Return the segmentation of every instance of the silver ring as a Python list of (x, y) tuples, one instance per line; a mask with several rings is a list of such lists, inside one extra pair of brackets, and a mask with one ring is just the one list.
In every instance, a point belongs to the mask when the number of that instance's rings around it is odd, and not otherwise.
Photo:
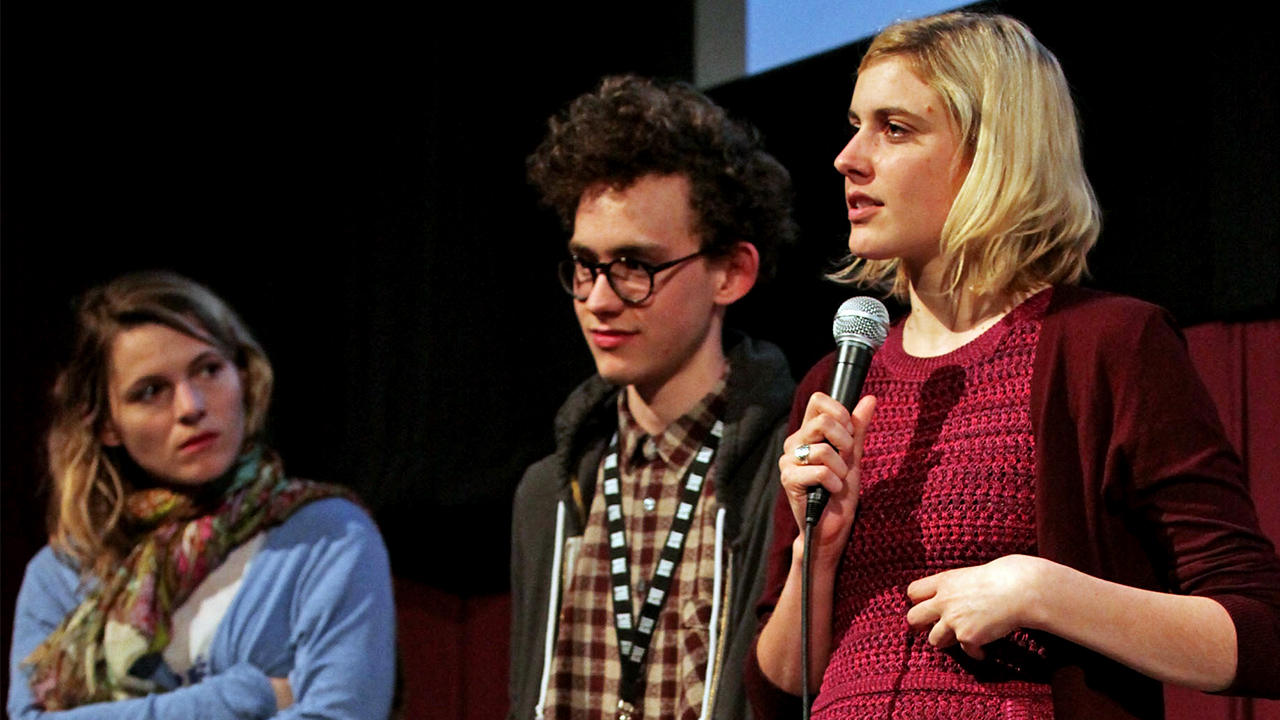
[(810, 445), (806, 443), (796, 447), (793, 453), (795, 458), (800, 465), (809, 465), (810, 449)]

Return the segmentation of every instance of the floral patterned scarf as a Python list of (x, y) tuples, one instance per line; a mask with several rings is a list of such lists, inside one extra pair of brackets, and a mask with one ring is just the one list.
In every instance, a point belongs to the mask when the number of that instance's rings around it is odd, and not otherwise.
[(269, 450), (253, 449), (241, 456), (228, 479), (217, 481), (227, 486), (219, 501), (201, 506), (189, 496), (160, 487), (136, 492), (127, 499), (125, 514), (145, 533), (112, 576), (101, 583), (24, 662), (33, 668), (30, 681), (35, 699), (48, 711), (67, 709), (87, 704), (139, 696), (159, 690), (154, 684), (128, 674), (139, 660), (156, 656), (169, 644), (172, 614), (207, 576), (220, 565), (231, 551), (263, 530), (281, 523), (305, 504), (325, 497), (343, 497), (359, 502), (352, 492), (340, 486), (286, 478), (279, 457)]

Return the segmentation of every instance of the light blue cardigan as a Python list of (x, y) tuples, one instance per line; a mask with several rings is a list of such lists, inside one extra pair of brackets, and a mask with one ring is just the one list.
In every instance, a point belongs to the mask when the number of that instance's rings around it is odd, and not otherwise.
[[(249, 567), (241, 587), (216, 630), (209, 653), (209, 673), (200, 683), (141, 698), (86, 706), (69, 711), (45, 713), (34, 707), (26, 670), (20, 664), (81, 601), (78, 574), (46, 546), (28, 564), (15, 611), (8, 710), (12, 720), (37, 720), (203, 718), (214, 720), (242, 720), (293, 717), (384, 720), (389, 712), (395, 680), (395, 614), (387, 552), (375, 525), (364, 511), (342, 498), (317, 500), (299, 509), (282, 524), (267, 531), (265, 540)], [(268, 677), (288, 677), (295, 704), (279, 713)]]

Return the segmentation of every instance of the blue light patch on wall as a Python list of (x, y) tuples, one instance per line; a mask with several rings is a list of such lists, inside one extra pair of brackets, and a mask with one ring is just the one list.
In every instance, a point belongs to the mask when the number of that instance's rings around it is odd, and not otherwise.
[(899, 20), (926, 16), (967, 4), (947, 0), (746, 0), (746, 73), (751, 75), (847, 44), (876, 33), (884, 27)]

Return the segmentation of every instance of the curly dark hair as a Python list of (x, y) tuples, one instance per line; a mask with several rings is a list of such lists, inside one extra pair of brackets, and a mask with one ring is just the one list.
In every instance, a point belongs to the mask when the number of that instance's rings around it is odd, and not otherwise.
[(789, 172), (763, 149), (757, 129), (729, 118), (724, 110), (687, 83), (660, 83), (633, 75), (604, 77), (596, 91), (580, 96), (549, 121), (549, 134), (527, 160), (528, 180), (540, 191), (543, 202), (555, 210), (566, 228), (571, 230), (580, 199), (587, 189), (602, 182), (621, 191), (646, 175), (684, 175), (690, 182), (690, 200), (704, 252), (712, 256), (724, 255), (738, 240), (754, 244), (760, 256), (760, 279), (768, 279), (774, 272), (779, 245), (793, 241), (797, 230), (791, 216), (792, 187)]

